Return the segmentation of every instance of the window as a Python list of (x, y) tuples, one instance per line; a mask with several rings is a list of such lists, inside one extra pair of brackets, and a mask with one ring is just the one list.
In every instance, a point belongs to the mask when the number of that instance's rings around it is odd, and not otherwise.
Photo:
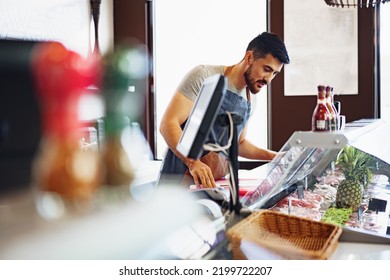
[(390, 5), (382, 5), (380, 9), (380, 72), (380, 117), (390, 123), (390, 34)]
[[(7, 39), (36, 40), (41, 41), (52, 40), (60, 42), (69, 49), (76, 52), (85, 57), (87, 57), (94, 42), (93, 33), (91, 25), (90, 0), (78, 0), (80, 1), (68, 0), (53, 1), (41, 0), (32, 1), (24, 0), (14, 1), (0, 0), (0, 38)], [(112, 10), (113, 0), (106, 0), (101, 3), (101, 11), (99, 23), (99, 38), (100, 48), (103, 54), (109, 51), (113, 46), (113, 28), (110, 16)]]
[[(158, 131), (161, 118), (166, 107), (177, 86), (187, 71), (199, 64), (212, 64), (229, 65), (237, 63), (243, 58), (247, 45), (251, 39), (260, 33), (267, 30), (266, 0), (245, 0), (237, 1), (215, 0), (155, 0), (154, 5), (154, 33), (154, 66), (156, 110), (156, 122)], [(254, 104), (256, 113), (252, 117), (248, 131), (248, 139), (260, 146), (267, 147), (267, 96), (264, 88)], [(157, 159), (161, 159), (166, 149), (166, 145), (161, 135), (157, 132), (157, 148), (156, 155)]]

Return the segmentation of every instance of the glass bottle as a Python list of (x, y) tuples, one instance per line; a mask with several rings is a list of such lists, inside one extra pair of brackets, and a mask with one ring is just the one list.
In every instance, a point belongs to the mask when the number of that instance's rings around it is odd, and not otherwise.
[(325, 91), (325, 95), (326, 105), (328, 110), (330, 114), (330, 121), (331, 131), (336, 131), (337, 129), (337, 116), (336, 111), (331, 98), (331, 88), (330, 86), (326, 86)]
[(330, 89), (330, 103), (332, 107), (334, 112), (335, 112), (336, 122), (336, 130), (339, 130), (340, 126), (340, 114), (338, 110), (336, 108), (334, 100), (334, 91), (332, 86)]
[(33, 166), (33, 182), (37, 196), (37, 205), (39, 213), (47, 218), (58, 218), (68, 210), (81, 208), (84, 210), (91, 205), (92, 198), (95, 191), (101, 183), (101, 168), (99, 156), (96, 150), (83, 149), (80, 142), (82, 137), (79, 125), (78, 110), (78, 103), (85, 87), (95, 82), (98, 75), (98, 65), (95, 61), (85, 60), (76, 53), (68, 50), (60, 43), (42, 43), (37, 48), (32, 64), (35, 77), (37, 91), (40, 103), (42, 124), (42, 138), (39, 150), (35, 158)]
[(328, 109), (326, 105), (325, 92), (325, 86), (321, 85), (318, 86), (317, 104), (313, 112), (312, 119), (312, 131), (331, 131), (330, 114)]

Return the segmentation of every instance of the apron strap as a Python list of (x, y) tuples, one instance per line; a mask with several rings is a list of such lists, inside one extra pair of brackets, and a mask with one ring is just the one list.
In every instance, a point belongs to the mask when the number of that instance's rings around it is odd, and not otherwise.
[(246, 91), (247, 101), (250, 102), (251, 102), (251, 93), (249, 89), (247, 88), (249, 87), (246, 87)]

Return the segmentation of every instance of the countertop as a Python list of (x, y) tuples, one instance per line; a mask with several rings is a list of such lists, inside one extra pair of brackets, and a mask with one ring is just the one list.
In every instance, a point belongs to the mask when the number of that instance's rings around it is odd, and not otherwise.
[[(37, 210), (36, 203), (33, 192), (29, 191), (5, 197), (0, 197), (0, 259), (128, 259), (171, 259), (177, 258), (166, 245), (166, 240), (175, 232), (177, 236), (186, 239), (185, 235), (177, 235), (177, 231), (191, 223), (198, 223), (205, 213), (196, 206), (198, 201), (184, 189), (170, 188), (154, 191), (154, 183), (157, 178), (161, 162), (151, 162), (141, 169), (136, 177), (134, 190), (135, 198), (116, 204), (109, 204), (97, 208), (93, 211), (75, 215), (71, 214), (61, 218), (49, 220), (42, 217)], [(363, 234), (358, 238), (350, 238), (351, 232), (342, 235), (335, 251), (329, 259), (336, 260), (377, 260), (390, 259), (390, 243), (388, 238), (381, 239)], [(248, 257), (256, 259), (264, 259), (267, 255), (260, 255), (255, 250), (253, 255)], [(243, 172), (242, 177), (252, 176)], [(178, 239), (174, 243), (184, 242)], [(356, 239), (358, 242), (350, 242)]]

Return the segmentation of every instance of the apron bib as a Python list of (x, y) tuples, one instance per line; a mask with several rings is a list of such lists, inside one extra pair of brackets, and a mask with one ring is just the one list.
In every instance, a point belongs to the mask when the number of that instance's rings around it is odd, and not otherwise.
[[(189, 173), (187, 166), (169, 149), (167, 149), (162, 165), (157, 185), (178, 184), (185, 184), (188, 186), (193, 183), (192, 177)], [(250, 116), (251, 106), (250, 102), (241, 96), (229, 90), (227, 90), (221, 106), (219, 110), (218, 115), (228, 112), (241, 116), (243, 118), (243, 122), (237, 126), (238, 139)], [(216, 181), (228, 174), (228, 159), (221, 153), (211, 152), (205, 151), (200, 160), (209, 166)], [(221, 146), (224, 146), (228, 143), (230, 128), (229, 126), (222, 126), (215, 121), (209, 133), (205, 143), (217, 143)], [(184, 128), (185, 123), (183, 123), (181, 128)]]

